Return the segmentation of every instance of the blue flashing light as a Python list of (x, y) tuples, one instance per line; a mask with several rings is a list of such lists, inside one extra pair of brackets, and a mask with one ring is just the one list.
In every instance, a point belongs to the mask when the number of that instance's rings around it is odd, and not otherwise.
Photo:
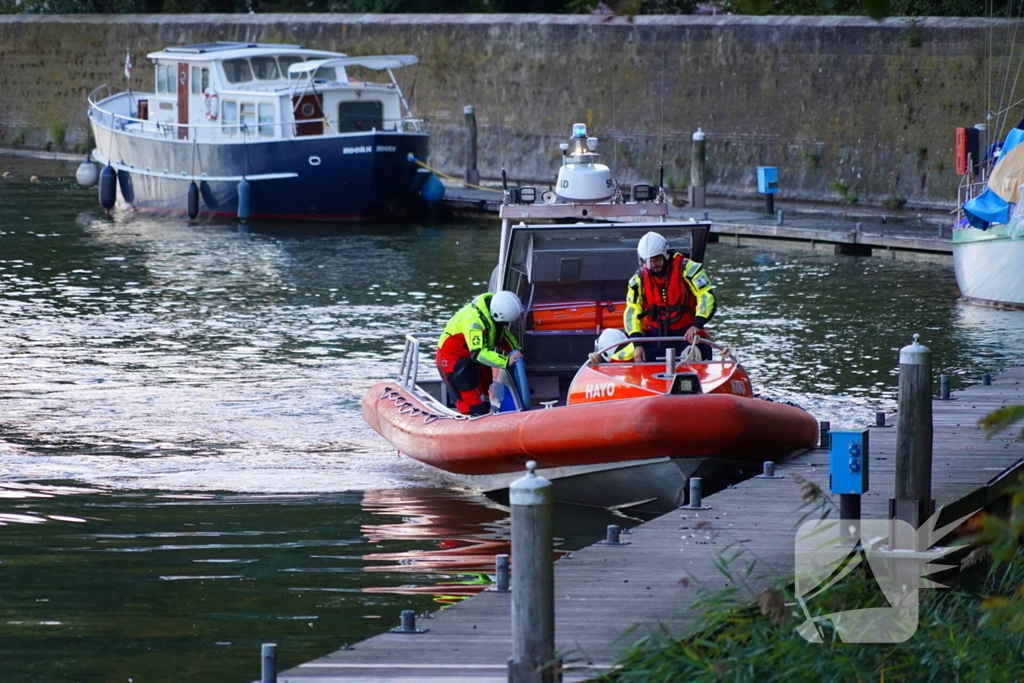
[(587, 133), (586, 124), (582, 123), (577, 123), (573, 125), (573, 137), (580, 137), (587, 138)]

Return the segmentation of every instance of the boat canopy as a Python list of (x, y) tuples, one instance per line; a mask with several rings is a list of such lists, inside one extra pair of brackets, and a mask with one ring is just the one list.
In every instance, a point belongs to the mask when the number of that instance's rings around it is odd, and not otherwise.
[(204, 44), (170, 47), (146, 55), (151, 60), (167, 60), (180, 62), (213, 61), (224, 61), (233, 59), (266, 56), (297, 55), (305, 59), (316, 58), (320, 60), (345, 57), (345, 53), (308, 49), (297, 45), (283, 44), (240, 43), (219, 42)]
[(288, 70), (291, 77), (315, 72), (318, 68), (346, 67), (353, 66), (362, 67), (377, 71), (391, 69), (400, 68), (418, 63), (417, 57), (410, 55), (383, 55), (379, 56), (354, 57), (314, 60), (292, 64)]

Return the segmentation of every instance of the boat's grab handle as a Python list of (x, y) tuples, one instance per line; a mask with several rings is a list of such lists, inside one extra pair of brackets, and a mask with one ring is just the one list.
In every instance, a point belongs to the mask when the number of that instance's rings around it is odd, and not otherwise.
[[(664, 337), (639, 337), (629, 338), (623, 341), (614, 343), (596, 352), (598, 354), (603, 354), (617, 350), (621, 347), (638, 342), (645, 342), (686, 341), (684, 336), (666, 336)], [(708, 345), (713, 349), (718, 349), (721, 355), (721, 360), (701, 361), (690, 361), (697, 363), (711, 363), (740, 362), (731, 348), (722, 346), (704, 338), (698, 337), (697, 342)]]

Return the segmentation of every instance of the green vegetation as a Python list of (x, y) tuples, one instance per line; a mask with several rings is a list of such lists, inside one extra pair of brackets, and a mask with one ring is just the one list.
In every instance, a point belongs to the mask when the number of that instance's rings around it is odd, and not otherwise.
[[(966, 524), (973, 533), (963, 544), (976, 546), (960, 563), (959, 587), (952, 590), (922, 590), (918, 632), (903, 644), (843, 644), (827, 620), (823, 644), (810, 644), (795, 631), (806, 616), (797, 607), (792, 584), (778, 583), (758, 593), (754, 603), (752, 584), (765, 585), (754, 561), (739, 569), (741, 550), (719, 560), (719, 567), (733, 587), (705, 598), (696, 608), (704, 612), (696, 624), (695, 635), (684, 640), (651, 637), (641, 640), (620, 662), (622, 668), (602, 678), (607, 683), (652, 683), (678, 681), (693, 683), (772, 683), (835, 681), (895, 681), (908, 682), (959, 681), (1019, 681), (1024, 665), (1024, 563), (1021, 550), (1021, 536), (1024, 532), (1024, 483), (1013, 490), (1009, 520), (990, 514), (980, 514)], [(853, 572), (824, 594), (825, 604), (815, 606), (829, 612), (869, 605), (879, 595), (875, 577)], [(822, 518), (830, 513), (817, 485), (802, 479), (804, 500), (817, 501)]]
[(820, 156), (817, 152), (808, 150), (800, 150), (799, 154), (809, 168), (813, 169), (817, 168), (820, 161)]
[(55, 122), (50, 128), (50, 140), (55, 147), (59, 149), (63, 147), (65, 141), (66, 133), (65, 125), (61, 122)]
[(857, 203), (859, 199), (857, 195), (850, 192), (850, 186), (845, 182), (841, 180), (836, 180), (829, 184), (828, 189), (838, 194), (840, 198), (844, 203), (851, 204)]
[(908, 47), (913, 48), (921, 47), (923, 41), (921, 28), (919, 23), (915, 19), (911, 18), (907, 22), (904, 27), (903, 36), (905, 42)]
[(888, 210), (901, 210), (905, 205), (908, 199), (891, 195), (882, 199), (881, 204), (882, 207)]
[[(640, 640), (622, 660), (621, 668), (601, 679), (607, 683), (653, 683), (685, 680), (689, 683), (777, 683), (832, 681), (892, 681), (929, 683), (941, 681), (1020, 682), (1024, 664), (1024, 478), (1009, 493), (1009, 514), (1004, 518), (989, 512), (978, 513), (960, 528), (966, 535), (959, 544), (974, 548), (961, 560), (955, 589), (922, 591), (918, 631), (904, 644), (843, 644), (831, 628), (821, 644), (810, 644), (795, 631), (806, 615), (796, 608), (792, 585), (779, 582), (761, 591), (752, 604), (754, 584), (764, 585), (765, 576), (756, 576), (757, 562), (750, 562), (739, 572), (736, 566), (744, 552), (727, 550), (733, 555), (719, 558), (718, 566), (733, 587), (709, 596), (695, 607), (704, 612), (695, 624), (694, 635), (683, 640), (652, 637)], [(816, 607), (827, 612), (867, 606), (879, 590), (875, 578), (855, 570), (824, 594), (827, 603)], [(989, 438), (1024, 421), (1024, 405), (1011, 405), (988, 415), (979, 422)], [(834, 510), (818, 485), (796, 476), (805, 504), (813, 507), (796, 524), (815, 514), (824, 519)]]
[(672, 190), (685, 190), (688, 186), (688, 178), (684, 176), (678, 176), (666, 175), (665, 182), (665, 189)]

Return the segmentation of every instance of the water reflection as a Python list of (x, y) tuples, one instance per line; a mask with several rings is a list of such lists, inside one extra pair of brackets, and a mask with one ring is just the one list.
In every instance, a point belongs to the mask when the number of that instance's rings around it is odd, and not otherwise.
[[(508, 526), (505, 508), (472, 492), (428, 489), (323, 495), (264, 495), (167, 493), (4, 482), (0, 490), (0, 562), (0, 585), (7, 587), (0, 608), (0, 653), (5, 662), (4, 681), (73, 680), (174, 680), (184, 670), (203, 680), (248, 680), (262, 641), (279, 642), (282, 666), (291, 666), (394, 625), (402, 609), (435, 610), (489, 586), (495, 553), (508, 552)], [(561, 551), (579, 548), (603, 534), (605, 524), (625, 521), (601, 511), (572, 512), (560, 509), (555, 527)]]
[[(281, 666), (291, 666), (394, 625), (402, 608), (422, 611), (478, 591), (488, 582), (495, 554), (508, 551), (507, 517), (502, 507), (471, 492), (452, 490), (447, 479), (397, 456), (360, 418), (359, 401), (366, 387), (394, 373), (405, 331), (437, 329), (457, 308), (485, 288), (497, 245), (497, 222), (427, 226), (345, 226), (332, 229), (205, 224), (118, 213), (108, 219), (96, 208), (95, 194), (52, 177), (30, 184), (21, 174), (0, 180), (0, 308), (0, 504), (0, 647), (5, 680), (245, 680), (253, 678), (260, 642), (281, 642)], [(935, 371), (954, 375), (954, 388), (1007, 366), (1024, 364), (1024, 315), (959, 302), (951, 266), (712, 244), (707, 258), (722, 307), (712, 326), (714, 339), (737, 350), (759, 392), (798, 403), (839, 427), (862, 425), (896, 404), (896, 351), (917, 331), (933, 350)], [(604, 512), (560, 507), (556, 520), (561, 552), (592, 543), (610, 523), (629, 523)]]

